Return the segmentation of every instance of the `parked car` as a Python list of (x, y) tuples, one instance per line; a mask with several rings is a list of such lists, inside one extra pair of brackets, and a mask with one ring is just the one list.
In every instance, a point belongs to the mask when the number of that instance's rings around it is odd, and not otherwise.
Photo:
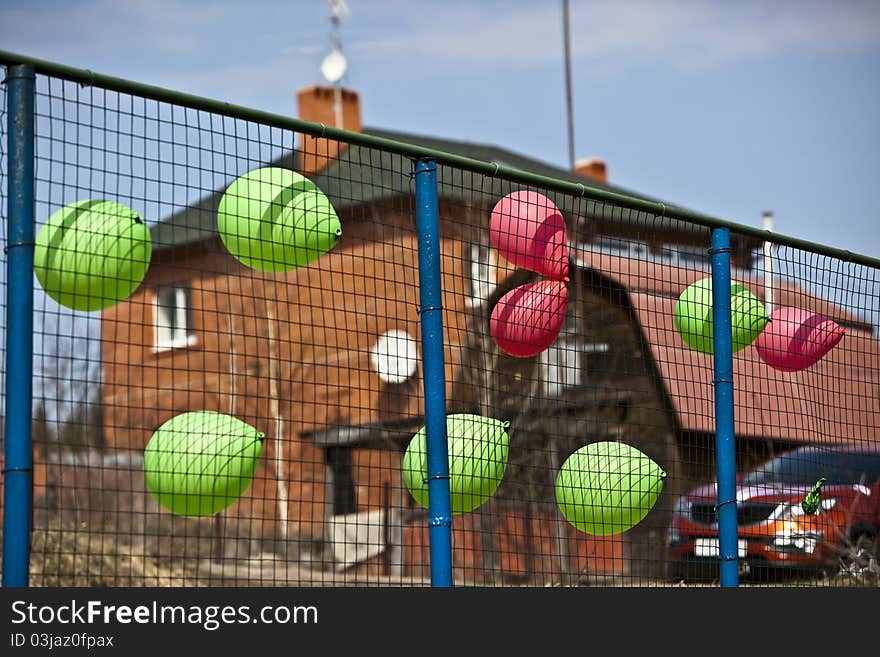
[[(804, 573), (831, 576), (840, 573), (864, 573), (868, 570), (880, 578), (879, 541), (880, 531), (880, 448), (806, 446), (782, 454), (739, 476), (736, 488), (737, 532), (737, 552), (740, 577), (759, 580), (787, 574)], [(720, 573), (718, 503), (716, 483), (695, 488), (679, 498), (668, 533), (669, 576), (676, 581), (717, 579)], [(807, 513), (802, 506), (806, 494), (824, 477), (815, 513)]]

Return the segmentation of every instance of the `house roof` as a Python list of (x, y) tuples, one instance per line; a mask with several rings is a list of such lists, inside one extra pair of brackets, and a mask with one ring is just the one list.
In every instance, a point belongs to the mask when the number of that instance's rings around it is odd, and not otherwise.
[[(410, 157), (351, 143), (319, 173), (310, 177), (330, 199), (337, 211), (398, 197), (413, 195), (414, 187)], [(364, 134), (432, 149), (483, 162), (492, 163), (545, 177), (578, 183), (651, 202), (664, 202), (614, 185), (603, 183), (497, 146), (365, 128)], [(653, 231), (664, 230), (680, 238), (689, 235), (705, 244), (710, 229), (692, 223), (665, 218), (657, 223), (649, 213), (618, 209), (608, 204), (577, 198), (564, 194), (550, 195), (567, 218), (590, 222), (593, 232), (616, 233), (629, 227), (631, 232), (650, 226)], [(196, 203), (154, 225), (151, 230), (155, 250), (184, 246), (216, 237), (216, 210), (226, 187), (213, 191)], [(438, 196), (442, 200), (478, 203), (490, 208), (502, 196), (517, 188), (510, 181), (440, 165), (437, 170)], [(278, 158), (272, 165), (297, 169), (295, 151)], [(754, 238), (743, 238), (751, 244)], [(731, 240), (740, 239), (732, 234)]]
[[(874, 334), (873, 325), (783, 279), (774, 284), (774, 307), (795, 306), (819, 313), (838, 322), (847, 331), (841, 342), (813, 367), (797, 372), (780, 372), (763, 363), (752, 345), (734, 353), (734, 418), (736, 435), (800, 442), (855, 442), (880, 441), (880, 342)], [(598, 253), (586, 253), (581, 256), (578, 265), (596, 269), (627, 289), (639, 325), (680, 423), (683, 431), (714, 432), (714, 374), (712, 357), (688, 348), (680, 337), (674, 323), (674, 306), (682, 291), (698, 279), (708, 276), (709, 272), (638, 259)], [(762, 302), (766, 302), (762, 279), (742, 271), (733, 273), (731, 278), (749, 288)]]

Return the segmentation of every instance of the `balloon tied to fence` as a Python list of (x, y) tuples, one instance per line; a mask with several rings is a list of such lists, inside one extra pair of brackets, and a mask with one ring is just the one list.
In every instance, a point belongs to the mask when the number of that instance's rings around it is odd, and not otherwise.
[(311, 180), (296, 172), (282, 167), (262, 167), (251, 171), (232, 182), (221, 197), (217, 212), (218, 229), (222, 241), (231, 254), (244, 265), (265, 272), (282, 272), (309, 264), (334, 247), (342, 235), (341, 222), (329, 198)]
[(561, 513), (572, 526), (587, 534), (605, 536), (623, 533), (642, 521), (655, 504), (663, 488), (666, 474), (656, 462), (637, 449), (625, 443), (612, 441), (602, 441), (588, 444), (578, 449), (567, 458), (558, 472), (555, 484), (556, 500)]
[[(509, 438), (508, 430), (509, 422), (474, 414), (451, 414), (446, 417), (446, 426), (449, 478), (450, 510), (456, 514), (470, 512), (483, 504), (495, 493), (506, 471), (508, 460)], [(404, 481), (413, 498), (425, 508), (429, 507), (427, 427), (423, 427), (412, 437), (403, 458), (403, 473)]]
[(818, 511), (821, 501), (821, 487), (827, 482), (827, 478), (822, 476), (811, 488), (805, 496), (801, 505), (805, 514), (810, 515), (814, 514)]
[(508, 355), (525, 358), (534, 356), (545, 350), (556, 340), (563, 324), (568, 300), (568, 240), (564, 218), (558, 207), (545, 195), (531, 191), (515, 191), (504, 196), (493, 208), (490, 219), (490, 241), (502, 256), (513, 264), (537, 273), (545, 277), (534, 282), (521, 285), (507, 292), (495, 305), (490, 316), (490, 333), (500, 349)]
[[(701, 353), (714, 354), (712, 278), (707, 276), (690, 285), (682, 292), (674, 308), (675, 324), (681, 338), (689, 347)], [(750, 290), (737, 282), (731, 282), (730, 323), (731, 321), (732, 351), (737, 352), (750, 345), (765, 327), (769, 319), (765, 307)]]
[(832, 319), (803, 309), (792, 307), (780, 307), (771, 313), (767, 326), (755, 341), (756, 351), (763, 362), (779, 371), (790, 372), (804, 370), (814, 365), (842, 340), (845, 333), (844, 329)]
[(154, 433), (145, 448), (143, 465), (147, 487), (160, 505), (176, 514), (190, 516), (209, 516), (224, 510), (236, 501), (250, 485), (261, 457), (264, 434), (236, 417), (212, 411), (194, 411), (180, 414), (163, 423)]
[[(732, 351), (737, 352), (753, 344), (760, 359), (774, 369), (785, 372), (793, 372), (806, 369), (814, 365), (833, 349), (845, 335), (844, 329), (832, 319), (805, 309), (787, 306), (780, 307), (769, 314), (755, 295), (739, 283), (731, 282), (731, 319)], [(712, 278), (706, 277), (688, 286), (680, 295), (674, 310), (675, 325), (683, 342), (696, 351), (708, 354), (714, 354), (714, 342)]]
[(516, 191), (506, 195), (495, 204), (490, 217), (490, 239), (501, 255), (511, 263), (553, 280), (562, 280), (568, 273), (568, 246), (566, 227), (562, 213), (552, 200), (542, 194), (532, 191)]
[(503, 295), (493, 308), (490, 317), (490, 327), (491, 333), (500, 349), (510, 355), (518, 357), (530, 357), (538, 354), (550, 346), (557, 338), (564, 321), (568, 297), (568, 289), (564, 281), (540, 280), (535, 282), (518, 286)]
[[(584, 533), (604, 536), (627, 531), (641, 521), (653, 507), (662, 490), (666, 474), (657, 463), (635, 448), (624, 443), (608, 441), (587, 444), (569, 456), (556, 475), (555, 494), (559, 510), (569, 523)], [(473, 414), (451, 414), (446, 419), (450, 512), (456, 515), (475, 510), (490, 499), (498, 489), (507, 468), (509, 445), (509, 422)], [(429, 509), (429, 498), (426, 426), (411, 438), (402, 462), (403, 478), (408, 491), (421, 506)]]
[(106, 309), (129, 297), (143, 281), (150, 263), (152, 248), (149, 229), (143, 219), (133, 210), (117, 202), (101, 199), (87, 199), (68, 205), (54, 213), (41, 228), (37, 236), (34, 253), (34, 272), (44, 291), (59, 304), (75, 310), (91, 312)]

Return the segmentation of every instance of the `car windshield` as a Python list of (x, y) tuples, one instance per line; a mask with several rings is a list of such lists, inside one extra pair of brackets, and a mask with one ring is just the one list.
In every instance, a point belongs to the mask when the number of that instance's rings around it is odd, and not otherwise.
[(813, 484), (824, 476), (829, 484), (845, 484), (862, 483), (870, 485), (880, 478), (880, 453), (861, 453), (822, 451), (796, 451), (779, 456), (766, 462), (746, 475), (741, 482), (747, 485), (771, 484)]

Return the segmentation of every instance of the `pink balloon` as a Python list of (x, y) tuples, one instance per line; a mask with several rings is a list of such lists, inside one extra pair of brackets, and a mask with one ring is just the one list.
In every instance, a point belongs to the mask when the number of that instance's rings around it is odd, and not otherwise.
[(509, 355), (520, 357), (531, 357), (541, 352), (552, 344), (558, 335), (563, 324), (568, 296), (568, 290), (565, 282), (543, 279), (535, 282), (518, 286), (504, 295), (493, 308), (490, 319), (490, 328), (491, 334), (500, 348)]
[(568, 275), (568, 250), (566, 228), (563, 216), (555, 204), (544, 195), (531, 191), (517, 191), (506, 195), (493, 207), (490, 220), (490, 238), (493, 244), (507, 260), (516, 265), (555, 280), (561, 280)]
[(841, 340), (845, 333), (844, 329), (835, 322), (819, 314), (792, 307), (781, 307), (770, 313), (770, 320), (754, 342), (759, 357), (770, 366), (783, 371), (796, 371), (805, 369), (816, 363)]

